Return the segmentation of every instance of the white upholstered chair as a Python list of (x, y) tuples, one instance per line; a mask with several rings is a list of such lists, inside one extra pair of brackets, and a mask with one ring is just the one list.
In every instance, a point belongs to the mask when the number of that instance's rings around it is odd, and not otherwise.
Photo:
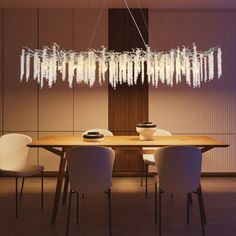
[(69, 232), (70, 214), (72, 193), (77, 193), (77, 224), (78, 222), (78, 194), (81, 193), (104, 193), (104, 192), (108, 194), (109, 208), (108, 215), (109, 213), (109, 235), (112, 236), (111, 221), (111, 193), (112, 173), (115, 156), (115, 152), (111, 148), (94, 146), (88, 147), (78, 147), (70, 149), (67, 153), (68, 163), (69, 182), (71, 187), (69, 201), (68, 213), (66, 231), (67, 236)]
[(201, 174), (202, 155), (200, 149), (194, 147), (186, 146), (173, 146), (161, 148), (156, 151), (154, 156), (158, 172), (158, 176), (155, 177), (155, 223), (157, 223), (157, 186), (159, 191), (159, 236), (162, 232), (161, 228), (162, 204), (161, 206), (162, 198), (162, 194), (166, 192), (173, 193), (183, 193), (187, 195), (187, 223), (189, 223), (189, 212), (190, 196), (192, 192), (196, 192), (198, 197), (201, 220), (202, 231), (202, 235), (205, 235), (204, 224), (206, 220), (201, 188), (200, 182)]
[(43, 210), (43, 173), (44, 167), (39, 165), (31, 165), (27, 163), (27, 158), (29, 149), (27, 145), (32, 142), (31, 137), (21, 134), (17, 134), (11, 133), (13, 134), (7, 134), (0, 137), (0, 172), (10, 176), (14, 176), (16, 179), (16, 194), (15, 198), (16, 202), (16, 211), (15, 213), (18, 218), (18, 177), (22, 177), (22, 183), (20, 195), (20, 200), (23, 192), (24, 182), (24, 178), (27, 177), (36, 175), (41, 174), (41, 207)]
[[(148, 176), (149, 164), (150, 166), (154, 166), (156, 165), (155, 163), (154, 154), (143, 154), (143, 164), (142, 173), (141, 182), (141, 186), (143, 185), (143, 181), (144, 171), (145, 173), (145, 195), (147, 199), (148, 191)], [(172, 135), (169, 131), (162, 129), (157, 129), (155, 133), (154, 132), (154, 136), (168, 136)], [(151, 147), (150, 148), (146, 147), (141, 149), (146, 150), (152, 150), (154, 151), (158, 149), (159, 148), (155, 148)]]

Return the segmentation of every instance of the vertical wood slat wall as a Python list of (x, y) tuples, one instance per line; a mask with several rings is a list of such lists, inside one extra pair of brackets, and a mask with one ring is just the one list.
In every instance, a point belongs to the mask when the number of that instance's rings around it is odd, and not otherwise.
[[(116, 135), (127, 135), (136, 134), (135, 128), (137, 123), (148, 120), (148, 83), (141, 84), (140, 79), (138, 84), (133, 86), (123, 85), (118, 85), (115, 89), (109, 86), (109, 104), (108, 108), (109, 116), (109, 129)], [(126, 51), (130, 51), (134, 48), (146, 48), (131, 17), (127, 9), (109, 9), (109, 15), (108, 27), (109, 36), (108, 40), (109, 50), (112, 50), (120, 52)], [(124, 155), (119, 154), (116, 158), (114, 169), (114, 171), (121, 172), (125, 171), (132, 172), (140, 172), (143, 164), (142, 159), (140, 155)], [(131, 12), (142, 34), (146, 44), (148, 43), (148, 10), (146, 9), (138, 10), (140, 9), (132, 9)]]
[[(35, 138), (46, 135), (61, 134), (77, 134), (86, 129), (99, 127), (108, 128), (108, 88), (106, 83), (103, 87), (96, 86), (92, 89), (82, 86), (76, 86), (72, 93), (66, 86), (59, 86), (51, 90), (52, 94), (47, 95), (55, 99), (46, 99), (47, 91), (39, 91), (35, 82), (25, 83), (19, 83), (19, 70), (20, 50), (22, 46), (29, 46), (35, 49), (41, 38), (41, 44), (55, 40), (54, 33), (65, 48), (72, 46), (77, 50), (85, 50), (89, 45), (90, 38), (100, 10), (52, 9), (39, 10), (35, 9), (5, 9), (0, 11), (0, 133), (17, 132), (25, 133)], [(199, 89), (189, 89), (183, 85), (173, 88), (167, 88), (162, 86), (157, 89), (149, 87), (148, 96), (148, 112), (149, 120), (153, 121), (161, 128), (167, 129), (176, 134), (202, 134), (212, 136), (223, 140), (231, 145), (228, 149), (221, 148), (213, 150), (204, 155), (203, 172), (236, 172), (236, 124), (235, 120), (236, 114), (236, 94), (235, 65), (236, 29), (234, 24), (236, 17), (236, 11), (177, 11), (149, 11), (149, 44), (153, 50), (166, 50), (184, 45), (191, 47), (192, 42), (196, 42), (200, 50), (206, 50), (212, 46), (221, 45), (223, 50), (223, 78), (204, 85)], [(108, 14), (106, 9), (103, 13), (94, 38), (89, 46), (99, 48), (101, 44), (108, 48)], [(53, 171), (58, 169), (58, 159), (50, 153), (31, 149), (30, 160), (33, 164), (39, 162), (45, 164), (46, 170)], [(59, 28), (47, 26), (47, 20), (52, 13), (57, 21), (53, 23)], [(52, 39), (46, 38), (48, 34), (43, 37), (43, 31), (47, 32), (51, 30)], [(52, 112), (57, 101), (54, 96), (59, 96), (58, 110)], [(90, 116), (91, 111), (96, 112), (95, 116)], [(51, 123), (45, 124), (43, 123), (49, 119)], [(62, 100), (65, 93), (66, 99)], [(39, 114), (39, 110), (44, 112)], [(38, 25), (41, 29), (37, 29)]]

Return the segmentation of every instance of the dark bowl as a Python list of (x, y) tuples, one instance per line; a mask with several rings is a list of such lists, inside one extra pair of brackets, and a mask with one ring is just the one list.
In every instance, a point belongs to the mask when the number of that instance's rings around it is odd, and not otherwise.
[(151, 123), (153, 122), (145, 121), (147, 122), (138, 123), (136, 127), (145, 128), (155, 128), (156, 126), (156, 124)]

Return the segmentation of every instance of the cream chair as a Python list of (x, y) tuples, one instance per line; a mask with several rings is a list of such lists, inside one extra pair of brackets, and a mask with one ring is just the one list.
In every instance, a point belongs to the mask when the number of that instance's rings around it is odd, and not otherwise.
[[(142, 187), (143, 183), (143, 176), (145, 171), (145, 195), (147, 199), (148, 193), (148, 175), (149, 165), (151, 166), (155, 166), (155, 162), (154, 155), (152, 154), (143, 154), (143, 166), (142, 171), (141, 184)], [(161, 129), (157, 129), (155, 133), (154, 132), (154, 136), (168, 136), (172, 135), (169, 131)], [(149, 148), (145, 147), (147, 148), (143, 148), (143, 150), (152, 150), (154, 151), (158, 149), (159, 148)]]
[(78, 194), (81, 193), (104, 193), (104, 192), (108, 194), (109, 210), (109, 235), (112, 236), (111, 219), (111, 193), (112, 173), (115, 156), (115, 152), (111, 148), (103, 147), (92, 146), (88, 147), (78, 147), (70, 149), (67, 153), (68, 163), (68, 167), (69, 179), (71, 188), (70, 192), (68, 212), (67, 220), (66, 233), (68, 236), (69, 230), (71, 203), (72, 194), (77, 192), (77, 225), (78, 223)]
[[(86, 130), (86, 131), (82, 133), (82, 135), (87, 134), (89, 132), (98, 132), (104, 135), (105, 136), (113, 136), (113, 133), (110, 131), (106, 129), (105, 129), (97, 128), (99, 129), (94, 129)], [(68, 170), (66, 170), (66, 174), (64, 186), (63, 195), (62, 201), (62, 205), (65, 205), (67, 196), (68, 188), (69, 179), (68, 176)], [(84, 199), (84, 194), (82, 195), (83, 197)]]
[(21, 189), (20, 198), (21, 199), (23, 191), (24, 183), (24, 178), (27, 177), (36, 175), (41, 174), (41, 207), (43, 210), (43, 173), (44, 167), (37, 165), (31, 165), (27, 164), (27, 157), (29, 149), (27, 145), (32, 142), (31, 137), (21, 134), (7, 134), (0, 137), (0, 172), (10, 176), (15, 176), (16, 180), (16, 186), (15, 199), (16, 203), (15, 208), (16, 219), (18, 216), (18, 177), (23, 177), (22, 181), (22, 185)]
[(202, 235), (205, 235), (204, 225), (205, 221), (205, 213), (200, 183), (201, 173), (202, 156), (201, 152), (198, 148), (187, 146), (174, 146), (170, 147), (161, 148), (156, 151), (154, 156), (158, 172), (158, 176), (155, 177), (155, 223), (157, 223), (157, 186), (159, 191), (159, 236), (162, 232), (161, 226), (162, 216), (161, 201), (162, 203), (162, 194), (166, 192), (173, 193), (182, 193), (187, 194), (187, 223), (189, 223), (189, 212), (190, 196), (192, 192), (196, 192), (198, 197), (201, 220), (202, 231)]

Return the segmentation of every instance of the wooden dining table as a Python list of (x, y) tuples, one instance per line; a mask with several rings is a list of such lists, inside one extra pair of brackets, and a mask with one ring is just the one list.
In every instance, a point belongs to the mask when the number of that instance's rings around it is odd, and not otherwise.
[[(138, 154), (145, 153), (153, 153), (153, 150), (142, 150), (141, 147), (157, 147), (174, 146), (178, 145), (183, 146), (192, 146), (201, 148), (201, 152), (203, 153), (212, 149), (217, 148), (228, 147), (229, 145), (221, 141), (211, 137), (207, 136), (193, 135), (195, 136), (185, 135), (159, 136), (154, 137), (154, 139), (150, 141), (145, 141), (139, 140), (139, 136), (113, 136), (105, 137), (103, 141), (92, 142), (90, 141), (84, 141), (82, 135), (80, 136), (49, 136), (43, 137), (37, 140), (32, 141), (28, 146), (32, 148), (42, 148), (47, 150), (55, 154), (60, 157), (60, 163), (58, 173), (56, 188), (51, 218), (51, 222), (53, 225), (56, 221), (56, 218), (59, 201), (61, 193), (62, 184), (65, 173), (66, 164), (67, 162), (66, 151), (71, 148), (79, 146), (103, 146), (115, 148), (116, 152), (122, 152), (122, 149), (125, 153), (134, 151)], [(67, 192), (64, 191), (64, 197), (66, 196)], [(65, 185), (68, 185), (68, 182), (65, 182)], [(139, 151), (136, 150), (140, 147)]]

